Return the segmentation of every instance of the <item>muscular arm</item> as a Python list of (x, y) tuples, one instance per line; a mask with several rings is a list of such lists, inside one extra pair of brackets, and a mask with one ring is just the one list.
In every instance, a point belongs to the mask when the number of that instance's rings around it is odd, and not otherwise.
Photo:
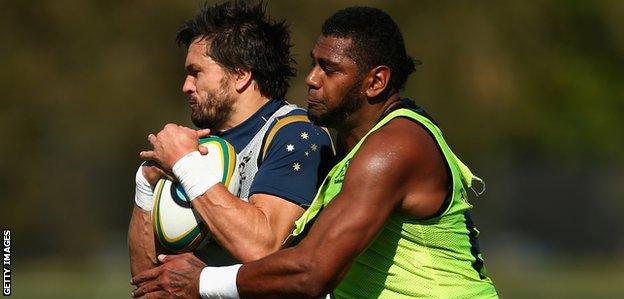
[(292, 226), (295, 221), (305, 211), (301, 207), (279, 197), (265, 194), (254, 194), (249, 199), (249, 203), (241, 200), (232, 194), (221, 184), (217, 184), (201, 196), (192, 201), (193, 208), (197, 211), (208, 226), (212, 235), (220, 245), (233, 255), (236, 259), (242, 262), (248, 262), (256, 260), (280, 249), (283, 242), (292, 230)]
[[(290, 202), (296, 198), (284, 198), (267, 194), (274, 190), (285, 189), (280, 187), (291, 182), (276, 181), (270, 186), (274, 188), (270, 190), (261, 187), (254, 191), (254, 186), (259, 186), (256, 179), (252, 188), (252, 195), (247, 203), (233, 195), (220, 183), (215, 184), (202, 194), (192, 200), (193, 207), (208, 226), (215, 240), (238, 260), (245, 262), (256, 260), (278, 250), (292, 229), (294, 221), (305, 211), (298, 204)], [(155, 150), (141, 153), (143, 158), (157, 161), (165, 171), (171, 171), (175, 163), (188, 153), (197, 149), (197, 140), (202, 135), (193, 130), (175, 125), (168, 125), (156, 136), (150, 134), (150, 140)], [(283, 164), (269, 163), (276, 160), (285, 161), (282, 156), (271, 155), (270, 150), (262, 164), (263, 169), (277, 169), (283, 172), (287, 170), (290, 176), (296, 178), (309, 189), (313, 189), (315, 185), (312, 181), (301, 182), (301, 178), (295, 175), (290, 163)], [(319, 162), (318, 154), (314, 160), (310, 154), (306, 170), (317, 170)], [(270, 174), (261, 170), (255, 176)], [(280, 151), (288, 152), (284, 146)], [(303, 138), (298, 133), (295, 138)], [(305, 151), (300, 151), (302, 157)], [(274, 140), (279, 139), (277, 134)]]
[[(134, 275), (151, 268), (155, 267), (157, 263), (156, 256), (164, 250), (155, 239), (153, 229), (151, 217), (151, 211), (144, 210), (135, 202), (133, 209), (128, 231), (128, 242), (130, 254), (131, 274)], [(139, 167), (143, 178), (139, 178), (138, 173), (136, 182), (137, 186), (137, 193), (142, 192), (148, 192), (145, 188), (151, 189), (161, 177), (167, 176), (157, 165), (152, 162), (145, 162)], [(150, 206), (147, 202), (140, 203), (147, 209), (145, 205)], [(149, 184), (150, 186), (144, 185)]]
[[(275, 196), (260, 194), (256, 194), (250, 198), (251, 204), (245, 202), (230, 194), (224, 186), (219, 184), (192, 202), (193, 206), (210, 228), (211, 233), (218, 242), (236, 258), (242, 262), (247, 262), (256, 260), (278, 250), (292, 229), (292, 224), (303, 212), (303, 208)], [(154, 238), (153, 228), (151, 218), (151, 212), (142, 209), (134, 205), (128, 233), (128, 241), (130, 253), (131, 271), (133, 276), (157, 265), (157, 253), (165, 252)]]
[(132, 215), (129, 226), (128, 235), (128, 242), (130, 254), (131, 272), (133, 276), (157, 265), (156, 254), (156, 250), (153, 230), (150, 212), (142, 209), (135, 204), (133, 208)]
[(244, 265), (238, 273), (237, 280), (238, 291), (241, 297), (315, 297), (328, 292), (337, 286), (348, 270), (354, 258), (366, 248), (380, 230), (388, 217), (396, 209), (401, 209), (406, 199), (410, 201), (409, 210), (403, 211), (415, 217), (432, 215), (440, 208), (448, 185), (443, 162), (434, 142), (421, 127), (411, 124), (406, 120), (395, 120), (370, 137), (351, 162), (344, 181), (342, 190), (322, 212), (307, 236), (298, 246), (280, 251), (261, 260)]
[(322, 158), (332, 158), (329, 154), (331, 143), (328, 134), (321, 129), (305, 122), (294, 122), (281, 127), (274, 136), (258, 171), (255, 175), (250, 191), (249, 203), (242, 201), (228, 193), (220, 184), (210, 189), (202, 196), (193, 201), (193, 205), (208, 225), (213, 235), (224, 248), (240, 261), (247, 262), (256, 260), (280, 249), (284, 241), (292, 230), (295, 220), (299, 218), (305, 210), (300, 205), (309, 205), (316, 192), (317, 182), (322, 179), (327, 168)]

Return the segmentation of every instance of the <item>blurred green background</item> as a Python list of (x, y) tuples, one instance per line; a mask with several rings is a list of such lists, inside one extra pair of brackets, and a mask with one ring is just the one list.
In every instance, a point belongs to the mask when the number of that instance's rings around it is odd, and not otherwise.
[[(356, 4), (380, 7), (392, 15), (402, 30), (409, 53), (424, 63), (409, 80), (403, 95), (413, 97), (438, 120), (455, 152), (488, 184), (486, 194), (473, 198), (475, 220), (482, 233), (480, 239), (489, 270), (503, 298), (624, 298), (624, 183), (624, 133), (624, 1), (344, 1), (267, 1), (269, 14), (289, 21), (299, 71), (287, 96), (294, 103), (305, 103), (306, 88), (303, 82), (308, 70), (309, 54), (324, 19), (340, 8)], [(0, 225), (12, 229), (12, 285), (14, 298), (128, 298), (130, 292), (126, 232), (133, 200), (135, 170), (140, 161), (137, 152), (148, 147), (146, 136), (169, 122), (190, 125), (187, 103), (181, 91), (185, 50), (176, 46), (173, 40), (178, 27), (202, 5), (201, 1), (77, 1), (0, 1), (0, 86), (2, 102), (0, 110), (0, 188), (4, 191), (0, 201)]]

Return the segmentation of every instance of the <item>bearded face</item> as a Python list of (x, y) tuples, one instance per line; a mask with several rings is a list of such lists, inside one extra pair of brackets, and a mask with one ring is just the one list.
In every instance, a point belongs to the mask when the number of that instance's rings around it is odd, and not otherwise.
[(223, 76), (218, 88), (203, 91), (192, 97), (190, 101), (191, 103), (191, 118), (194, 125), (200, 128), (218, 129), (222, 127), (225, 122), (229, 119), (233, 110), (233, 106), (235, 99), (229, 91), (230, 80), (229, 76)]
[(345, 94), (341, 96), (341, 99), (332, 100), (323, 97), (317, 98), (313, 101), (308, 101), (308, 116), (311, 121), (317, 125), (327, 127), (339, 127), (347, 121), (351, 115), (361, 107), (365, 98), (360, 91), (362, 81), (358, 81), (349, 86)]
[(350, 56), (349, 51), (352, 42), (350, 38), (343, 38), (331, 36), (320, 36), (311, 53), (313, 66), (306, 78), (306, 83), (308, 87), (308, 116), (315, 124), (335, 128), (342, 128), (350, 126), (352, 115), (358, 111), (366, 100), (363, 90), (364, 75), (360, 70), (355, 60)]
[(203, 38), (198, 38), (193, 41), (189, 47), (185, 63), (187, 74), (182, 89), (188, 97), (191, 110), (191, 118), (194, 124), (200, 128), (208, 128), (214, 130), (220, 130), (230, 118), (233, 111), (233, 106), (236, 100), (234, 89), (232, 85), (234, 80), (230, 72), (210, 57), (207, 53), (209, 41)]

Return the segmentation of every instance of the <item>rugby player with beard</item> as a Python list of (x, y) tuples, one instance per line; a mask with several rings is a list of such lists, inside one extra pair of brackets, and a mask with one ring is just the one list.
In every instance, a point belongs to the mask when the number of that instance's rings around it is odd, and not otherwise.
[[(185, 65), (187, 74), (181, 90), (188, 96), (192, 120), (199, 130), (168, 123), (160, 132), (147, 136), (154, 149), (140, 153), (146, 162), (137, 170), (135, 203), (129, 228), (129, 241), (132, 275), (156, 266), (159, 243), (155, 242), (150, 211), (153, 204), (153, 192), (156, 182), (166, 174), (179, 181), (191, 200), (192, 206), (209, 228), (213, 241), (196, 253), (200, 258), (198, 265), (221, 266), (256, 260), (280, 249), (292, 230), (293, 224), (310, 204), (322, 179), (333, 162), (333, 149), (328, 131), (310, 123), (304, 110), (288, 103), (284, 98), (288, 85), (288, 79), (294, 75), (293, 62), (290, 52), (289, 33), (284, 23), (271, 20), (265, 13), (264, 5), (238, 1), (231, 1), (213, 6), (207, 5), (183, 25), (177, 36), (178, 42), (188, 47)], [(204, 179), (211, 169), (199, 169), (194, 159), (200, 158), (198, 139), (209, 133), (224, 138), (235, 147), (242, 186), (237, 194), (231, 194), (223, 184)]]

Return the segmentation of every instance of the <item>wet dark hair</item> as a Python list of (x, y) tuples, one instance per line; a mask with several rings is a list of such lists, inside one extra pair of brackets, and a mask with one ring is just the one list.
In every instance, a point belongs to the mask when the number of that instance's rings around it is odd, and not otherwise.
[(383, 11), (376, 8), (355, 6), (340, 10), (326, 20), (322, 27), (322, 35), (343, 38), (350, 38), (352, 43), (348, 53), (354, 59), (358, 66), (361, 75), (373, 68), (382, 65), (389, 67), (391, 71), (391, 77), (388, 85), (390, 90), (398, 90), (403, 89), (409, 75), (415, 71), (415, 65), (420, 63), (407, 55), (402, 35), (397, 25), (389, 15)]
[(265, 14), (266, 9), (262, 2), (254, 3), (247, 1), (238, 1), (234, 0), (212, 6), (205, 4), (195, 16), (183, 24), (176, 37), (178, 44), (183, 44), (188, 47), (196, 38), (207, 38), (210, 42), (207, 54), (223, 67), (232, 72), (242, 69), (250, 71), (259, 88), (261, 93), (272, 98), (280, 98), (284, 97), (289, 86), (289, 79), (295, 75), (296, 71), (294, 67), (295, 62), (290, 53), (291, 44), (289, 30), (284, 20), (275, 21)]

